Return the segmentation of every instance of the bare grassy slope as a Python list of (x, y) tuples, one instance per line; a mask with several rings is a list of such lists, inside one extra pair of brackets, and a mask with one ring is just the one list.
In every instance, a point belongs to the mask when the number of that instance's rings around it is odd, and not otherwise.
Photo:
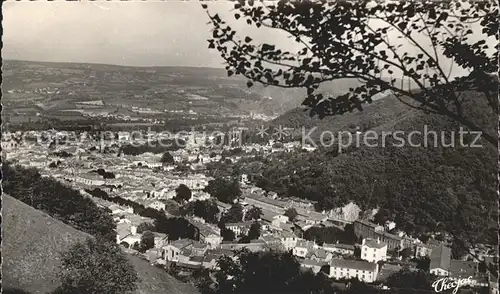
[[(85, 240), (89, 235), (75, 229), (53, 218), (46, 214), (27, 205), (8, 195), (2, 195), (2, 205), (3, 227), (2, 256), (3, 260), (2, 267), (2, 284), (4, 289), (18, 289), (33, 293), (49, 293), (57, 288), (60, 283), (57, 274), (60, 264), (60, 254), (68, 249), (77, 242)], [(173, 293), (184, 294), (199, 293), (196, 289), (189, 285), (179, 282), (164, 271), (151, 265), (146, 261), (142, 260), (135, 256), (128, 255), (129, 259), (134, 266), (140, 279), (136, 293), (144, 294), (149, 293)]]

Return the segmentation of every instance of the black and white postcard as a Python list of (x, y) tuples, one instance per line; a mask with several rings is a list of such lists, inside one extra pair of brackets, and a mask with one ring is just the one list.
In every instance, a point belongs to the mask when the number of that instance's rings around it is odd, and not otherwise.
[(5, 1), (2, 5), (2, 249), (2, 293), (49, 294), (229, 294), (315, 294), (498, 293), (498, 53), (499, 5), (497, 1), (363, 1), (291, 0), (269, 1)]

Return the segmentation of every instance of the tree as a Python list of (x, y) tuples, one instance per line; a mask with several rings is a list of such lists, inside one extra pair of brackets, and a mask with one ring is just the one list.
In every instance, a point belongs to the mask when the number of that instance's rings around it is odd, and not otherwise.
[(223, 239), (223, 241), (233, 241), (237, 238), (236, 237), (235, 233), (231, 230), (224, 227), (225, 228), (221, 229), (221, 236)]
[[(353, 1), (330, 2), (326, 5), (320, 1), (283, 1), (270, 5), (256, 4), (252, 1), (240, 1), (235, 4), (235, 18), (250, 25), (280, 30), (293, 37), (301, 49), (296, 52), (283, 50), (272, 44), (256, 44), (250, 37), (238, 38), (235, 30), (217, 14), (210, 14), (207, 4), (203, 4), (214, 30), (212, 38), (208, 40), (208, 47), (218, 51), (227, 64), (226, 68), (228, 76), (235, 74), (248, 78), (247, 86), (251, 87), (254, 82), (285, 88), (307, 88), (307, 97), (303, 104), (309, 107), (312, 115), (317, 115), (321, 118), (362, 109), (363, 104), (372, 103), (372, 96), (378, 93), (390, 91), (410, 107), (450, 117), (473, 131), (482, 131), (483, 138), (496, 147), (497, 139), (463, 115), (460, 91), (473, 89), (483, 93), (487, 102), (495, 114), (497, 109), (496, 93), (499, 83), (489, 75), (498, 71), (498, 30), (498, 3), (494, 1), (470, 1), (460, 0), (440, 2), (395, 2)], [(357, 79), (361, 83), (340, 96), (328, 97), (318, 91), (320, 84), (341, 79)], [(471, 74), (467, 77), (451, 77), (451, 69), (444, 60), (448, 61), (456, 68), (460, 68)]]
[(155, 225), (149, 222), (143, 222), (137, 226), (137, 233), (141, 234), (145, 232), (146, 231), (155, 231)]
[(263, 210), (259, 207), (255, 207), (255, 206), (246, 211), (245, 216), (245, 221), (252, 220), (259, 220), (263, 214), (262, 211)]
[(248, 234), (248, 239), (251, 240), (255, 240), (259, 238), (260, 236), (261, 230), (261, 226), (258, 222), (254, 222), (250, 227)]
[(289, 253), (282, 253), (271, 251), (253, 253), (248, 251), (237, 252), (237, 259), (233, 259), (227, 256), (221, 257), (218, 261), (218, 265), (221, 269), (215, 273), (216, 282), (215, 285), (216, 293), (324, 293), (334, 293), (328, 280), (323, 274), (315, 275), (308, 273), (302, 273), (300, 266), (296, 259)]
[(284, 215), (288, 217), (291, 222), (294, 222), (296, 218), (298, 215), (297, 211), (294, 208), (290, 208), (285, 211)]
[(176, 189), (176, 195), (174, 199), (179, 203), (183, 203), (187, 201), (192, 198), (192, 193), (190, 189), (185, 185), (184, 184), (180, 184)]
[(429, 271), (430, 263), (430, 258), (426, 256), (425, 257), (421, 257), (414, 259), (414, 262), (416, 262), (416, 268), (425, 272), (427, 272)]
[(85, 242), (77, 243), (62, 255), (62, 267), (60, 273), (62, 284), (56, 293), (132, 293), (136, 288), (136, 284), (138, 277), (133, 267), (128, 261), (121, 249), (115, 244), (101, 240), (96, 240), (88, 238)]
[(422, 271), (412, 271), (404, 269), (403, 270), (393, 274), (388, 277), (385, 284), (390, 288), (416, 289), (423, 290), (430, 290), (432, 289), (431, 285), (434, 280), (430, 274)]
[(155, 238), (154, 234), (150, 231), (146, 231), (142, 234), (141, 239), (140, 248), (140, 252), (144, 252), (148, 250), (149, 249), (154, 248), (155, 242), (154, 238)]
[(243, 209), (241, 205), (242, 204), (236, 203), (231, 206), (231, 207), (227, 212), (227, 213), (223, 215), (224, 224), (225, 223), (234, 223), (241, 222), (243, 217)]
[(407, 248), (402, 249), (399, 254), (400, 254), (401, 257), (406, 260), (407, 259), (411, 257), (413, 252), (412, 253), (412, 248), (407, 247)]
[(171, 152), (165, 152), (162, 156), (160, 160), (161, 163), (166, 164), (174, 164), (175, 162), (174, 158), (173, 157), (170, 153)]
[(201, 218), (210, 223), (216, 224), (218, 221), (218, 215), (220, 211), (216, 203), (212, 201), (209, 200), (189, 202), (182, 208), (182, 213), (185, 215), (194, 215)]
[(204, 191), (208, 193), (213, 197), (224, 203), (232, 204), (236, 198), (237, 199), (241, 194), (240, 186), (238, 181), (233, 179), (230, 180), (222, 178), (216, 178), (216, 179), (209, 181), (208, 185), (205, 187)]

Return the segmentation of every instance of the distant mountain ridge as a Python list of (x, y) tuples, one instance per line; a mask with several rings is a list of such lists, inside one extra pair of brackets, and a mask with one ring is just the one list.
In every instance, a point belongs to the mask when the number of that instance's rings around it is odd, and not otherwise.
[[(257, 83), (249, 89), (246, 84), (246, 79), (241, 76), (234, 76), (228, 77), (225, 69), (219, 68), (167, 66), (139, 67), (100, 64), (40, 62), (13, 60), (4, 60), (3, 71), (4, 82), (3, 86), (4, 90), (19, 89), (28, 89), (58, 86), (64, 88), (71, 86), (74, 91), (82, 93), (76, 95), (95, 99), (100, 97), (109, 102), (106, 96), (117, 96), (127, 92), (131, 95), (141, 95), (149, 91), (161, 93), (162, 101), (152, 101), (153, 106), (165, 102), (162, 108), (180, 107), (188, 108), (201, 113), (216, 109), (230, 113), (248, 113), (264, 114), (270, 116), (277, 116), (300, 105), (306, 97), (305, 89), (288, 89), (262, 85)], [(321, 86), (321, 90), (332, 95), (343, 94), (351, 88), (361, 84), (356, 80), (344, 80), (325, 83)], [(192, 94), (208, 97), (210, 101), (189, 101), (185, 95)], [(66, 96), (55, 96), (51, 101), (61, 100), (63, 102), (70, 97)], [(138, 101), (131, 101), (123, 99), (124, 105), (131, 104)]]

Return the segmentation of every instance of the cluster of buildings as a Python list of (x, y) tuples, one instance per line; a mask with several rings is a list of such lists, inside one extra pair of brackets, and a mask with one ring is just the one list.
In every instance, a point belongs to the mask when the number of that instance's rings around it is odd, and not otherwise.
[[(196, 217), (185, 218), (198, 229), (199, 240), (170, 240), (167, 235), (154, 232), (154, 248), (149, 249), (146, 254), (152, 263), (173, 264), (187, 270), (202, 268), (217, 270), (217, 259), (223, 256), (234, 256), (234, 250), (245, 248), (253, 252), (272, 249), (291, 252), (299, 261), (301, 267), (316, 273), (324, 271), (332, 278), (338, 280), (356, 278), (367, 283), (373, 283), (386, 277), (385, 272), (394, 272), (401, 268), (397, 265), (392, 266), (391, 261), (399, 258), (399, 253), (405, 249), (411, 250), (413, 257), (429, 257), (431, 261), (429, 270), (434, 275), (458, 278), (475, 276), (476, 286), (493, 285), (478, 274), (478, 262), (451, 259), (451, 249), (444, 243), (433, 239), (423, 242), (396, 230), (396, 223), (388, 222), (382, 226), (358, 218), (360, 210), (355, 204), (351, 203), (342, 208), (320, 212), (315, 211), (313, 202), (294, 198), (281, 199), (274, 193), (267, 192), (250, 184), (246, 175), (241, 175), (242, 196), (237, 199), (242, 206), (244, 214), (252, 208), (259, 208), (262, 214), (259, 220), (227, 223), (225, 227), (238, 236), (246, 235), (254, 223), (260, 224), (260, 237), (247, 243), (225, 242), (218, 227)], [(118, 196), (169, 214), (167, 205), (176, 195), (176, 188), (185, 184), (192, 192), (192, 197), (187, 201), (207, 200), (212, 197), (203, 190), (212, 178), (203, 175), (203, 165), (209, 162), (220, 161), (222, 157), (220, 153), (203, 147), (206, 138), (198, 134), (193, 134), (183, 149), (172, 152), (173, 163), (161, 163), (162, 154), (145, 153), (137, 156), (122, 155), (118, 156), (114, 153), (99, 152), (102, 148), (86, 141), (79, 141), (50, 148), (36, 143), (13, 139), (13, 135), (2, 140), (2, 148), (7, 155), (6, 159), (21, 165), (37, 168), (43, 176), (50, 176), (80, 190), (98, 188), (113, 196)], [(135, 214), (131, 207), (123, 207), (105, 200), (92, 197), (97, 204), (109, 209), (117, 224), (116, 242), (129, 248), (141, 241), (142, 233), (137, 229), (146, 224), (152, 224), (153, 220)], [(340, 228), (351, 223), (361, 244), (319, 244), (302, 238), (302, 233), (312, 227), (325, 227), (334, 226)], [(474, 249), (471, 253), (488, 262), (498, 262), (498, 252), (487, 247)], [(176, 165), (190, 163), (190, 169), (186, 172), (175, 172)], [(228, 211), (232, 205), (215, 201), (221, 212)], [(118, 144), (131, 140), (125, 133), (118, 133)], [(285, 215), (286, 211), (293, 208), (297, 214), (292, 221)], [(53, 155), (56, 151), (69, 153), (67, 157)], [(99, 168), (113, 175), (104, 178)], [(109, 148), (117, 147), (110, 144), (103, 144)], [(235, 155), (233, 159), (237, 160), (242, 155)], [(250, 150), (258, 146), (245, 146)]]

